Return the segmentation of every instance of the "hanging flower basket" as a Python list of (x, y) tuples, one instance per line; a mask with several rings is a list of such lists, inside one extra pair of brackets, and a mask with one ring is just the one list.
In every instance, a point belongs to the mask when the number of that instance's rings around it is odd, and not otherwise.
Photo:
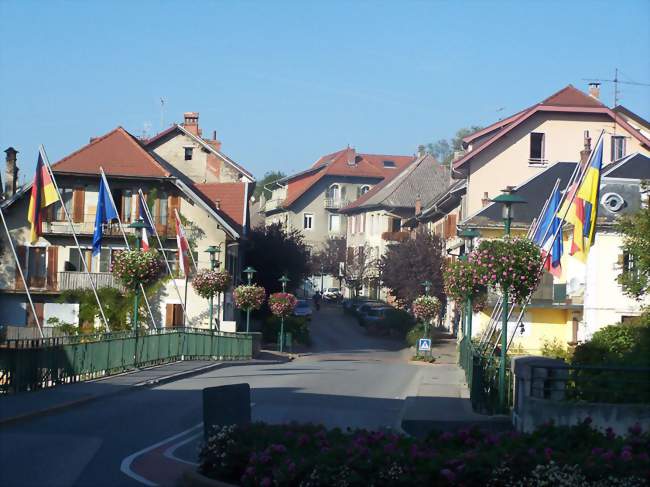
[(140, 284), (148, 285), (156, 281), (160, 278), (164, 271), (165, 266), (157, 251), (143, 251), (138, 249), (119, 252), (114, 255), (111, 267), (111, 272), (122, 282), (124, 286), (130, 289), (136, 289)]
[(421, 295), (413, 301), (412, 308), (413, 313), (417, 319), (428, 322), (429, 321), (437, 316), (440, 310), (440, 301), (437, 297), (425, 295)]
[(238, 309), (249, 310), (256, 310), (260, 308), (264, 302), (266, 297), (266, 293), (264, 287), (252, 284), (250, 285), (241, 285), (234, 289), (234, 304)]
[(478, 276), (476, 268), (472, 263), (464, 260), (457, 260), (450, 263), (446, 264), (444, 273), (445, 293), (458, 303), (464, 303), (469, 297), (473, 297), (485, 290), (485, 286), (481, 285), (478, 281)]
[(279, 292), (271, 295), (268, 300), (270, 310), (275, 316), (282, 317), (290, 316), (297, 304), (297, 299), (294, 295), (290, 293)]
[(468, 262), (474, 269), (473, 275), (476, 282), (482, 285), (508, 291), (513, 301), (519, 303), (525, 301), (535, 290), (539, 283), (539, 271), (542, 265), (542, 255), (538, 246), (528, 239), (518, 238), (505, 238), (501, 240), (483, 241), (479, 246), (469, 257)]
[(207, 299), (219, 293), (226, 291), (230, 285), (231, 281), (231, 277), (228, 272), (215, 270), (202, 269), (197, 272), (192, 281), (192, 285), (197, 294), (203, 298)]

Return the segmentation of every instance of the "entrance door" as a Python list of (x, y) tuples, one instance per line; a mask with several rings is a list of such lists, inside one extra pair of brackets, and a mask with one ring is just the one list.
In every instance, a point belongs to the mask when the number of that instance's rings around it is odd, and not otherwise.
[(28, 274), (29, 278), (29, 286), (36, 288), (44, 288), (46, 283), (46, 249), (43, 247), (30, 247), (28, 260), (29, 264)]

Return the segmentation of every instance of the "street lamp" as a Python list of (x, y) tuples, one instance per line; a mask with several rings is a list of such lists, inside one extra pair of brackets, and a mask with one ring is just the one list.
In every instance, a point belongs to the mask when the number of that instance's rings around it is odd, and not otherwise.
[[(134, 365), (137, 365), (138, 335), (139, 335), (138, 324), (138, 318), (139, 296), (140, 287), (138, 284), (135, 288), (133, 316), (133, 326), (135, 338), (135, 346)], [(142, 229), (148, 227), (141, 218), (129, 224), (128, 227), (133, 228), (135, 232), (136, 243), (135, 248), (140, 250), (141, 242)]]
[[(257, 272), (255, 269), (250, 266), (249, 266), (243, 271), (247, 276), (248, 285), (252, 285), (252, 279), (253, 275)], [(251, 309), (247, 307), (246, 314), (247, 312), (246, 327), (246, 332), (249, 333), (250, 323), (250, 315)]]
[(324, 266), (322, 263), (320, 267), (321, 281), (321, 295), (323, 294), (324, 288), (323, 280), (324, 278)]
[[(501, 346), (501, 354), (499, 372), (499, 401), (502, 411), (506, 407), (505, 384), (506, 357), (507, 351), (507, 325), (509, 313), (508, 307), (509, 296), (508, 290), (504, 287), (502, 291), (503, 296), (502, 315)], [(512, 186), (508, 186), (506, 189), (502, 190), (502, 194), (491, 200), (503, 205), (504, 235), (509, 237), (511, 228), (511, 224), (514, 217), (514, 210), (513, 205), (527, 203), (524, 199), (514, 193), (517, 191)]]
[[(218, 268), (220, 264), (218, 257), (221, 250), (220, 246), (211, 245), (204, 251), (209, 254), (211, 266), (211, 270), (214, 270)], [(210, 294), (209, 305), (210, 330), (214, 329), (213, 328), (214, 317), (213, 315), (214, 311), (213, 301), (214, 297)], [(218, 318), (219, 310), (219, 306), (217, 303), (217, 320)]]
[[(467, 259), (469, 254), (473, 251), (474, 243), (474, 239), (479, 238), (480, 234), (476, 229), (470, 228), (466, 228), (459, 232), (457, 236), (464, 240), (464, 251), (461, 255), (461, 259)], [(467, 298), (465, 314), (465, 319), (464, 336), (467, 336), (471, 343), (472, 329), (472, 299), (471, 295)]]
[[(425, 290), (425, 295), (427, 295), (428, 296), (432, 285), (432, 281), (426, 280), (421, 283)], [(429, 323), (427, 319), (424, 324), (424, 336), (426, 337), (430, 336), (428, 334), (428, 327)]]
[[(284, 332), (284, 317), (282, 314), (281, 319), (280, 345), (280, 352), (283, 352), (284, 346), (284, 339), (285, 341)], [(291, 280), (285, 275), (284, 275), (278, 280), (280, 281), (282, 285), (282, 289), (283, 293), (286, 293), (286, 287), (287, 283)]]

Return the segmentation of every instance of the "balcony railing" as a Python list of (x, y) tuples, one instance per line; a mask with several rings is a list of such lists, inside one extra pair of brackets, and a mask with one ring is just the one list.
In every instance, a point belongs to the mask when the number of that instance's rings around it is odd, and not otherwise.
[[(575, 300), (567, 299), (566, 284), (551, 284), (541, 283), (531, 297), (531, 304), (569, 304), (571, 303), (576, 304)], [(489, 290), (487, 302), (489, 305), (493, 305), (502, 300), (501, 294), (493, 290)]]
[[(69, 222), (65, 221), (49, 221), (43, 222), (43, 234), (68, 235), (72, 234)], [(77, 222), (72, 224), (76, 235), (90, 235), (94, 234), (95, 220), (95, 214), (85, 214), (82, 222)], [(118, 222), (111, 223), (103, 225), (103, 234), (107, 236), (122, 236)], [(156, 223), (156, 230), (161, 236), (174, 235), (175, 229), (174, 224)], [(134, 235), (134, 229), (128, 227), (131, 221), (121, 221), (126, 235)]]
[(284, 202), (284, 198), (279, 198), (277, 199), (273, 199), (266, 201), (265, 206), (265, 211), (270, 211), (278, 208), (281, 207), (283, 202)]
[(330, 209), (339, 209), (344, 207), (348, 205), (349, 201), (347, 199), (335, 198), (325, 198), (324, 204), (325, 208)]
[(409, 239), (410, 233), (406, 231), (398, 231), (396, 232), (384, 232), (381, 234), (381, 238), (386, 241), (403, 242)]
[(60, 291), (91, 289), (91, 279), (97, 289), (105, 287), (115, 288), (123, 291), (124, 289), (123, 285), (112, 274), (107, 272), (93, 273), (87, 275), (83, 272), (64, 271), (58, 273), (58, 287)]

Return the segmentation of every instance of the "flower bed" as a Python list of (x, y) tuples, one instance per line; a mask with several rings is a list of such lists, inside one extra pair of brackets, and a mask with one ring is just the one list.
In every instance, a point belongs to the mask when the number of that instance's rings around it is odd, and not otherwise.
[(233, 293), (235, 306), (239, 309), (248, 310), (255, 310), (260, 309), (266, 298), (266, 293), (264, 287), (252, 284), (250, 285), (241, 285), (236, 288)]
[(249, 425), (216, 427), (200, 453), (200, 472), (208, 477), (243, 486), (427, 486), (450, 485), (477, 486), (520, 486), (563, 485), (580, 487), (587, 486), (642, 486), (650, 474), (650, 435), (634, 427), (627, 438), (616, 437), (611, 432), (601, 433), (591, 428), (588, 421), (570, 428), (548, 425), (531, 434), (507, 433), (489, 433), (476, 430), (460, 430), (456, 433), (434, 434), (423, 440), (385, 432), (327, 430), (318, 425), (269, 425), (258, 423)]
[(119, 251), (115, 255), (111, 267), (111, 271), (128, 289), (134, 289), (141, 284), (145, 286), (154, 282), (160, 278), (164, 271), (164, 264), (157, 251), (153, 250), (147, 251), (138, 250)]
[(228, 288), (230, 286), (231, 278), (228, 272), (215, 270), (200, 269), (192, 280), (192, 285), (198, 295), (206, 299), (216, 295), (218, 293), (225, 292)]

